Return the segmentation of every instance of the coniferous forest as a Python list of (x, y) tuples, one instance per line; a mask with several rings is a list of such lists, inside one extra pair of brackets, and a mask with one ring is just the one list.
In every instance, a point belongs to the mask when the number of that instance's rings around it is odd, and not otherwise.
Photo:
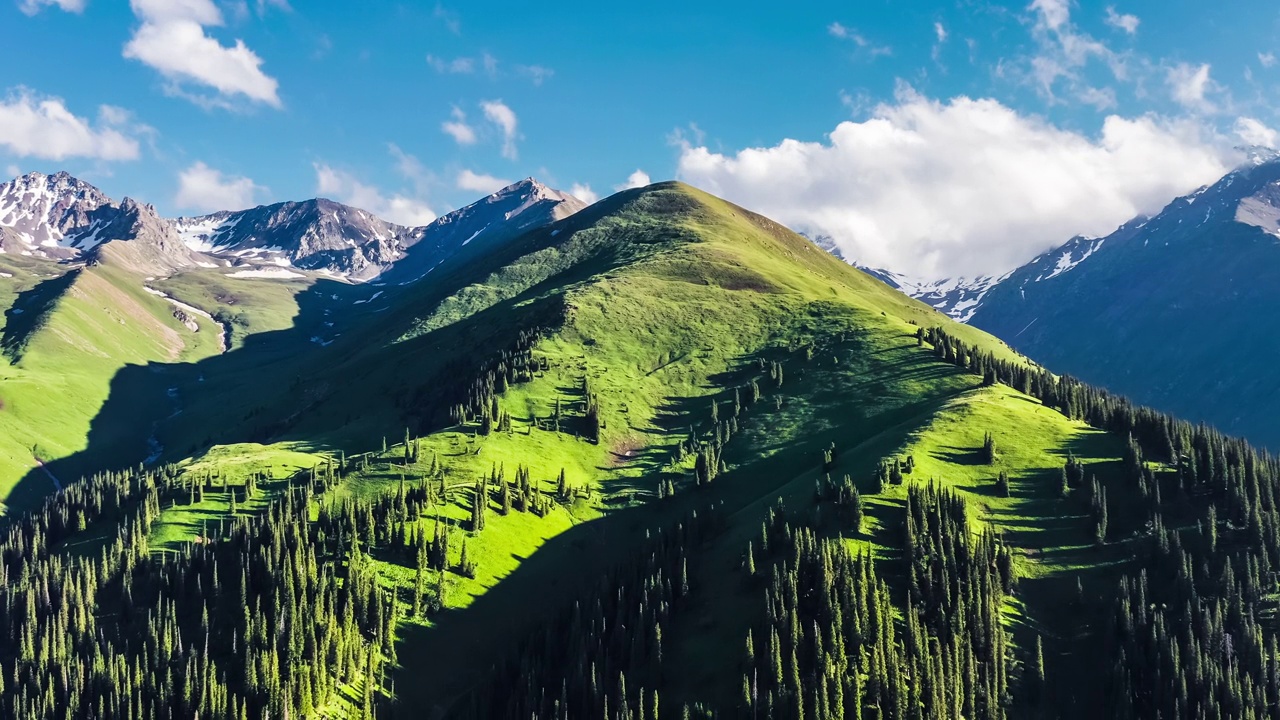
[[(69, 487), (6, 529), (0, 552), (2, 713), (10, 717), (307, 717), (342, 703), (355, 717), (399, 716), (390, 668), (397, 662), (397, 624), (406, 617), (427, 617), (447, 606), (447, 576), (475, 576), (467, 545), (483, 532), (488, 515), (545, 514), (575, 493), (562, 475), (542, 489), (521, 466), (510, 477), (496, 465), (470, 488), (448, 485), (438, 459), (415, 458), (417, 442), (410, 437), (386, 462), (429, 464), (423, 476), (395, 484), (375, 499), (331, 498), (330, 487), (369, 458), (353, 458), (295, 474), (260, 512), (233, 514), (176, 551), (152, 552), (147, 536), (162, 508), (219, 492), (248, 501), (256, 479), (230, 486), (211, 476), (192, 478), (172, 466), (100, 474)], [(659, 718), (699, 715), (793, 718), (998, 718), (1049, 715), (1061, 686), (1039, 635), (1017, 644), (1008, 619), (1020, 585), (1014, 553), (997, 532), (973, 525), (966, 499), (944, 485), (911, 476), (914, 459), (889, 458), (865, 483), (831, 477), (839, 458), (831, 447), (815, 462), (825, 477), (799, 508), (776, 499), (761, 526), (740, 548), (735, 581), (753, 601), (745, 632), (719, 668), (739, 689), (734, 703), (715, 708), (668, 701), (664, 690), (673, 631), (701, 580), (689, 561), (729, 531), (716, 505), (698, 507), (670, 526), (659, 527), (589, 591), (558, 610), (555, 621), (521, 639), (452, 712), (468, 717)], [(1106, 662), (1096, 680), (1105, 687), (1098, 711), (1113, 717), (1270, 717), (1280, 697), (1277, 639), (1271, 627), (1280, 536), (1275, 511), (1280, 463), (1247, 445), (1032, 367), (1002, 362), (935, 328), (918, 334), (938, 357), (992, 383), (1018, 388), (1064, 414), (1126, 438), (1122, 474), (1103, 483), (1073, 457), (1060, 468), (1060, 491), (1079, 498), (1100, 546), (1116, 536), (1107, 494), (1136, 497), (1125, 521), (1133, 560), (1097, 612), (1093, 643)], [(762, 399), (758, 385), (712, 407), (706, 431), (691, 433), (679, 450), (696, 458), (687, 480), (660, 483), (653, 502), (715, 484), (728, 439)], [(893, 555), (878, 554), (847, 541), (865, 535), (866, 497), (906, 484)], [(503, 412), (492, 413), (494, 370), (456, 411), (491, 432), (503, 432)], [(411, 587), (388, 585), (373, 568), (376, 558), (412, 569)], [(469, 520), (440, 517), (450, 495), (467, 496)], [(111, 528), (88, 549), (71, 553), (65, 543), (94, 528)], [(525, 362), (496, 366), (498, 385), (518, 380)], [(978, 453), (987, 464), (1001, 451), (987, 432)], [(780, 365), (767, 366), (779, 392)]]

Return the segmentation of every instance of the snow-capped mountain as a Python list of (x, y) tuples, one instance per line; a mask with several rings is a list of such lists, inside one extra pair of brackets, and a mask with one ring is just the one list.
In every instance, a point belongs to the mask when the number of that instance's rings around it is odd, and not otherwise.
[[(396, 277), (419, 278), (455, 251), (472, 243), (500, 236), (505, 238), (562, 219), (586, 206), (581, 200), (528, 178), (421, 227), (406, 227), (383, 220), (366, 211), (322, 198), (171, 220), (160, 219), (153, 207), (128, 199), (118, 204), (95, 187), (60, 171), (53, 175), (32, 173), (0, 185), (0, 252), (63, 260), (101, 261), (112, 257), (153, 274), (196, 266), (237, 268), (242, 277), (290, 274), (285, 268), (313, 270), (358, 281), (372, 280), (401, 262), (405, 267)], [(115, 240), (136, 241), (132, 248), (117, 246), (102, 254), (97, 247)]]
[(447, 214), (421, 229), (414, 245), (408, 248), (405, 258), (397, 262), (393, 272), (388, 275), (387, 280), (405, 284), (420, 278), (449, 256), (467, 246), (474, 246), (509, 238), (567, 217), (586, 207), (586, 203), (571, 195), (548, 187), (532, 178), (526, 178), (476, 202)]
[(384, 221), (366, 211), (325, 199), (280, 203), (239, 211), (225, 211), (199, 217), (175, 219), (172, 223), (189, 248), (233, 263), (291, 267), (320, 271), (357, 280), (370, 280), (402, 261), (414, 266), (434, 263), (491, 229), (514, 233), (552, 222), (579, 210), (585, 204), (571, 196), (549, 188), (531, 178), (512, 185), (477, 202), (450, 213), (423, 227), (407, 227)]
[(1274, 372), (1275, 339), (1280, 333), (1280, 249), (1280, 158), (1260, 154), (1216, 182), (1173, 201), (1152, 218), (1137, 218), (1103, 238), (1076, 238), (1022, 266), (986, 292), (968, 322), (997, 336), (1053, 370), (1072, 374), (1175, 414), (1207, 422), (1274, 448), (1280, 447), (1280, 424), (1274, 420), (1274, 409), (1280, 402), (1280, 376)]
[(296, 202), (285, 202), (239, 211), (224, 211), (200, 217), (174, 219), (172, 224), (189, 248), (238, 264), (272, 265), (325, 271), (355, 279), (366, 279), (376, 275), (403, 255), (405, 248), (417, 242), (422, 229), (404, 227), (380, 219), (365, 211), (322, 198)]
[(30, 173), (0, 185), (0, 252), (19, 254), (56, 260), (76, 260), (122, 264), (148, 274), (169, 274), (180, 269), (209, 263), (183, 244), (170, 223), (158, 215), (153, 206), (127, 198), (118, 204), (95, 187), (64, 172), (52, 174)]
[(859, 267), (865, 272), (912, 297), (918, 299), (961, 322), (968, 322), (988, 292), (999, 283), (1008, 278), (1011, 273), (1000, 276), (981, 276), (971, 279), (963, 277), (937, 280), (922, 280), (888, 270)]
[(0, 242), (0, 250), (52, 258), (70, 258), (110, 237), (104, 231), (115, 219), (120, 209), (97, 188), (64, 172), (52, 174), (31, 173), (0, 184), (0, 227), (10, 230)]

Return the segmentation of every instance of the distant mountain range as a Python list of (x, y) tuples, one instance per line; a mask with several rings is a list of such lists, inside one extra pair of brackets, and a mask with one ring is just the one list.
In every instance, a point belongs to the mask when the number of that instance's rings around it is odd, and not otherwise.
[(355, 281), (370, 281), (403, 261), (425, 271), (456, 250), (484, 235), (511, 235), (561, 219), (585, 207), (583, 201), (527, 178), (422, 227), (406, 227), (383, 220), (366, 211), (322, 198), (278, 203), (245, 210), (223, 211), (197, 217), (161, 218), (153, 207), (128, 198), (118, 204), (95, 187), (64, 172), (48, 175), (33, 172), (0, 185), (0, 252), (67, 261), (91, 261), (114, 255), (137, 269), (163, 275), (185, 267), (228, 267), (244, 276), (288, 276), (296, 270), (314, 271)]
[(1103, 238), (1076, 237), (1002, 277), (920, 283), (883, 271), (867, 270), (873, 275), (957, 319), (988, 331), (1055, 371), (1071, 374), (1180, 416), (1209, 423), (1272, 448), (1280, 447), (1280, 425), (1273, 411), (1280, 399), (1280, 377), (1270, 368), (1280, 321), (1273, 309), (1280, 305), (1280, 161), (1272, 154), (1259, 154), (1215, 183), (1172, 201), (1154, 217), (1137, 217)]

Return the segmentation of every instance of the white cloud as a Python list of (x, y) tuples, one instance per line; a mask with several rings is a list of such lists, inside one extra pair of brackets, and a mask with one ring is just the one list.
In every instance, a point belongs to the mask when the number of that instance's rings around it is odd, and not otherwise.
[(1070, 11), (1069, 6), (1069, 0), (1034, 0), (1027, 9), (1037, 12), (1045, 26), (1051, 30), (1057, 30), (1068, 23)]
[(1096, 109), (1100, 111), (1114, 108), (1117, 104), (1116, 96), (1114, 90), (1110, 88), (1098, 88), (1087, 86), (1080, 89), (1077, 94), (1079, 100), (1084, 103), (1092, 106)]
[(19, 166), (11, 164), (6, 167), (6, 175), (10, 178), (15, 178), (21, 175), (21, 170)]
[(496, 77), (498, 68), (498, 59), (486, 51), (482, 53), (481, 58), (482, 66), (485, 72), (491, 79)]
[(787, 139), (772, 147), (750, 148), (728, 155), (693, 146), (683, 147), (678, 168), (679, 178), (772, 217), (796, 229), (831, 236), (847, 258), (862, 264), (924, 277), (971, 276), (1005, 272), (1077, 234), (1103, 235), (1138, 214), (1156, 211), (1176, 195), (1216, 179), (1226, 170), (1219, 137), (1206, 138), (1198, 124), (1155, 117), (1107, 117), (1096, 138), (1058, 128), (1039, 118), (1022, 115), (994, 100), (959, 97), (942, 103), (903, 89), (893, 104), (879, 105), (866, 122), (842, 122), (821, 143)]
[(19, 0), (18, 7), (21, 12), (30, 16), (37, 14), (46, 6), (55, 6), (65, 11), (75, 13), (82, 13), (86, 6), (87, 0)]
[(1127, 79), (1128, 71), (1125, 57), (1113, 51), (1103, 43), (1082, 32), (1070, 20), (1070, 0), (1035, 0), (1027, 8), (1032, 14), (1032, 37), (1037, 47), (1037, 53), (1029, 59), (1012, 65), (1009, 70), (1015, 78), (1019, 76), (1037, 87), (1040, 94), (1051, 101), (1057, 101), (1059, 81), (1063, 82), (1068, 93), (1077, 99), (1101, 109), (1110, 105), (1100, 103), (1099, 89), (1084, 80), (1081, 73), (1091, 61), (1097, 60), (1106, 64), (1117, 81)]
[(1246, 145), (1257, 145), (1276, 149), (1278, 136), (1277, 131), (1267, 126), (1257, 119), (1249, 117), (1238, 117), (1234, 124), (1233, 131)]
[(939, 59), (942, 49), (949, 35), (944, 25), (940, 21), (935, 21), (933, 26), (935, 38), (935, 42), (932, 47), (931, 56), (935, 62)]
[(434, 55), (428, 54), (426, 58), (427, 62), (437, 73), (444, 74), (469, 74), (475, 72), (475, 63), (473, 59), (469, 57), (458, 57), (452, 60), (447, 60)]
[(257, 196), (266, 189), (254, 183), (249, 177), (224, 175), (221, 171), (210, 167), (203, 162), (197, 162), (179, 174), (179, 187), (174, 199), (175, 205), (180, 208), (208, 212), (223, 210), (238, 210), (254, 206)]
[(1121, 30), (1130, 35), (1134, 35), (1140, 24), (1140, 19), (1136, 15), (1119, 13), (1115, 9), (1113, 5), (1106, 8), (1106, 23), (1112, 27)]
[(322, 163), (315, 163), (317, 193), (367, 211), (388, 221), (407, 226), (422, 226), (434, 220), (436, 215), (423, 200), (399, 194), (386, 195), (377, 188), (361, 182), (351, 174)]
[[(131, 0), (131, 7), (141, 23), (123, 50), (124, 57), (137, 60), (160, 72), (170, 83), (169, 92), (207, 106), (227, 106), (231, 97), (239, 96), (275, 107), (281, 107), (277, 81), (261, 71), (262, 59), (240, 40), (227, 47), (205, 33), (205, 26), (220, 26), (224, 24), (222, 13), (211, 0)], [(213, 88), (219, 94), (214, 97), (195, 95), (184, 89), (183, 82)]]
[(499, 128), (502, 133), (503, 138), (502, 157), (512, 160), (516, 160), (518, 156), (516, 145), (518, 122), (516, 114), (502, 100), (482, 101), (481, 107), (486, 118), (492, 123)]
[(1215, 105), (1206, 99), (1206, 93), (1214, 88), (1210, 75), (1210, 65), (1206, 63), (1196, 66), (1183, 62), (1167, 69), (1166, 78), (1173, 99), (1180, 104), (1189, 109), (1201, 111), (1213, 111)]
[(615, 191), (620, 191), (630, 189), (643, 187), (651, 184), (651, 177), (641, 169), (638, 169), (629, 175), (625, 182), (614, 187)]
[(590, 184), (574, 183), (569, 190), (569, 194), (588, 204), (593, 204), (599, 200), (599, 195), (591, 189)]
[(456, 178), (456, 186), (460, 189), (489, 195), (511, 184), (511, 181), (486, 174), (479, 174), (465, 168)]
[(39, 96), (24, 88), (17, 88), (0, 102), (0, 145), (19, 157), (34, 157), (52, 160), (61, 160), (76, 157), (104, 160), (132, 160), (139, 156), (139, 141), (128, 133), (128, 113), (114, 106), (102, 106), (96, 124), (71, 112), (60, 98)]
[(1277, 58), (1274, 53), (1268, 52), (1265, 53), (1259, 52), (1258, 57), (1259, 63), (1265, 68), (1272, 68), (1276, 63)]
[(860, 51), (864, 51), (873, 58), (882, 55), (892, 55), (892, 48), (888, 46), (878, 45), (872, 42), (855, 29), (845, 26), (838, 22), (831, 22), (827, 28), (828, 34), (836, 38), (852, 42)]
[(456, 106), (451, 111), (451, 120), (443, 122), (441, 126), (442, 131), (449, 135), (460, 145), (472, 145), (477, 141), (475, 129), (466, 123), (466, 113)]

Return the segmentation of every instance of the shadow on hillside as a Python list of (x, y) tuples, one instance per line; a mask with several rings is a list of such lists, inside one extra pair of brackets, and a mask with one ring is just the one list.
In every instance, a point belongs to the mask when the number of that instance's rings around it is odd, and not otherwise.
[[(564, 289), (627, 261), (626, 243), (598, 242), (582, 251), (578, 264), (554, 272), (516, 296), (485, 307), (483, 298), (465, 309), (474, 311), (429, 333), (397, 341), (446, 300), (468, 287), (485, 281), (492, 270), (565, 240), (545, 226), (502, 244), (462, 249), (435, 268), (427, 282), (357, 286), (322, 278), (294, 295), (298, 309), (292, 327), (250, 335), (239, 348), (192, 363), (157, 363), (122, 368), (111, 381), (109, 397), (92, 422), (84, 451), (49, 462), (49, 470), (66, 484), (97, 471), (116, 470), (150, 460), (160, 462), (192, 456), (218, 443), (297, 441), (302, 446), (330, 450), (339, 445), (372, 448), (383, 435), (397, 437), (405, 426), (422, 435), (448, 424), (448, 408), (465, 388), (459, 385), (474, 374), (476, 366), (512, 346), (520, 330), (555, 327), (565, 318)], [(52, 489), (50, 479), (37, 468), (20, 480), (12, 497), (32, 499), (16, 510), (28, 510)], [(379, 301), (355, 307), (357, 298), (366, 302), (376, 287), (383, 295)], [(605, 210), (598, 208), (570, 220), (586, 222)], [(39, 298), (52, 287), (43, 282), (30, 297)]]
[(79, 271), (71, 270), (59, 276), (41, 281), (30, 288), (17, 294), (14, 302), (5, 313), (5, 323), (0, 335), (0, 350), (12, 359), (17, 361), (28, 339), (43, 323), (52, 307), (73, 282)]
[[(786, 496), (788, 507), (802, 509), (812, 501), (812, 481), (807, 477), (810, 467), (816, 470), (819, 450), (833, 441), (848, 454), (834, 469), (868, 481), (881, 455), (900, 445), (912, 429), (951, 400), (952, 394), (906, 404), (868, 418), (845, 414), (841, 423), (775, 446), (771, 454), (740, 467), (732, 462), (729, 471), (707, 486), (694, 487), (689, 472), (681, 478), (675, 497), (644, 504), (619, 506), (608, 510), (604, 517), (574, 527), (549, 540), (464, 609), (445, 611), (433, 617), (431, 627), (411, 626), (400, 640), (397, 692), (402, 708), (433, 708), (423, 716), (443, 716), (473, 688), (483, 675), (537, 628), (545, 625), (628, 557), (631, 550), (641, 545), (647, 532), (666, 527), (700, 508), (719, 506), (730, 523), (725, 542), (744, 545), (759, 530), (761, 519), (778, 497)], [(678, 435), (687, 432), (690, 416), (710, 415), (706, 398), (668, 398), (662, 407), (662, 424)], [(653, 476), (608, 480), (607, 493), (651, 492)], [(743, 424), (757, 423), (767, 433), (769, 412), (763, 407), (744, 411)], [(635, 460), (651, 468), (666, 462), (655, 449)], [(442, 652), (441, 648), (471, 647), (468, 653)], [(755, 358), (745, 358), (738, 367), (755, 367)], [(742, 441), (730, 441), (726, 453), (742, 447)], [(733, 371), (716, 379), (721, 381), (738, 377)]]

